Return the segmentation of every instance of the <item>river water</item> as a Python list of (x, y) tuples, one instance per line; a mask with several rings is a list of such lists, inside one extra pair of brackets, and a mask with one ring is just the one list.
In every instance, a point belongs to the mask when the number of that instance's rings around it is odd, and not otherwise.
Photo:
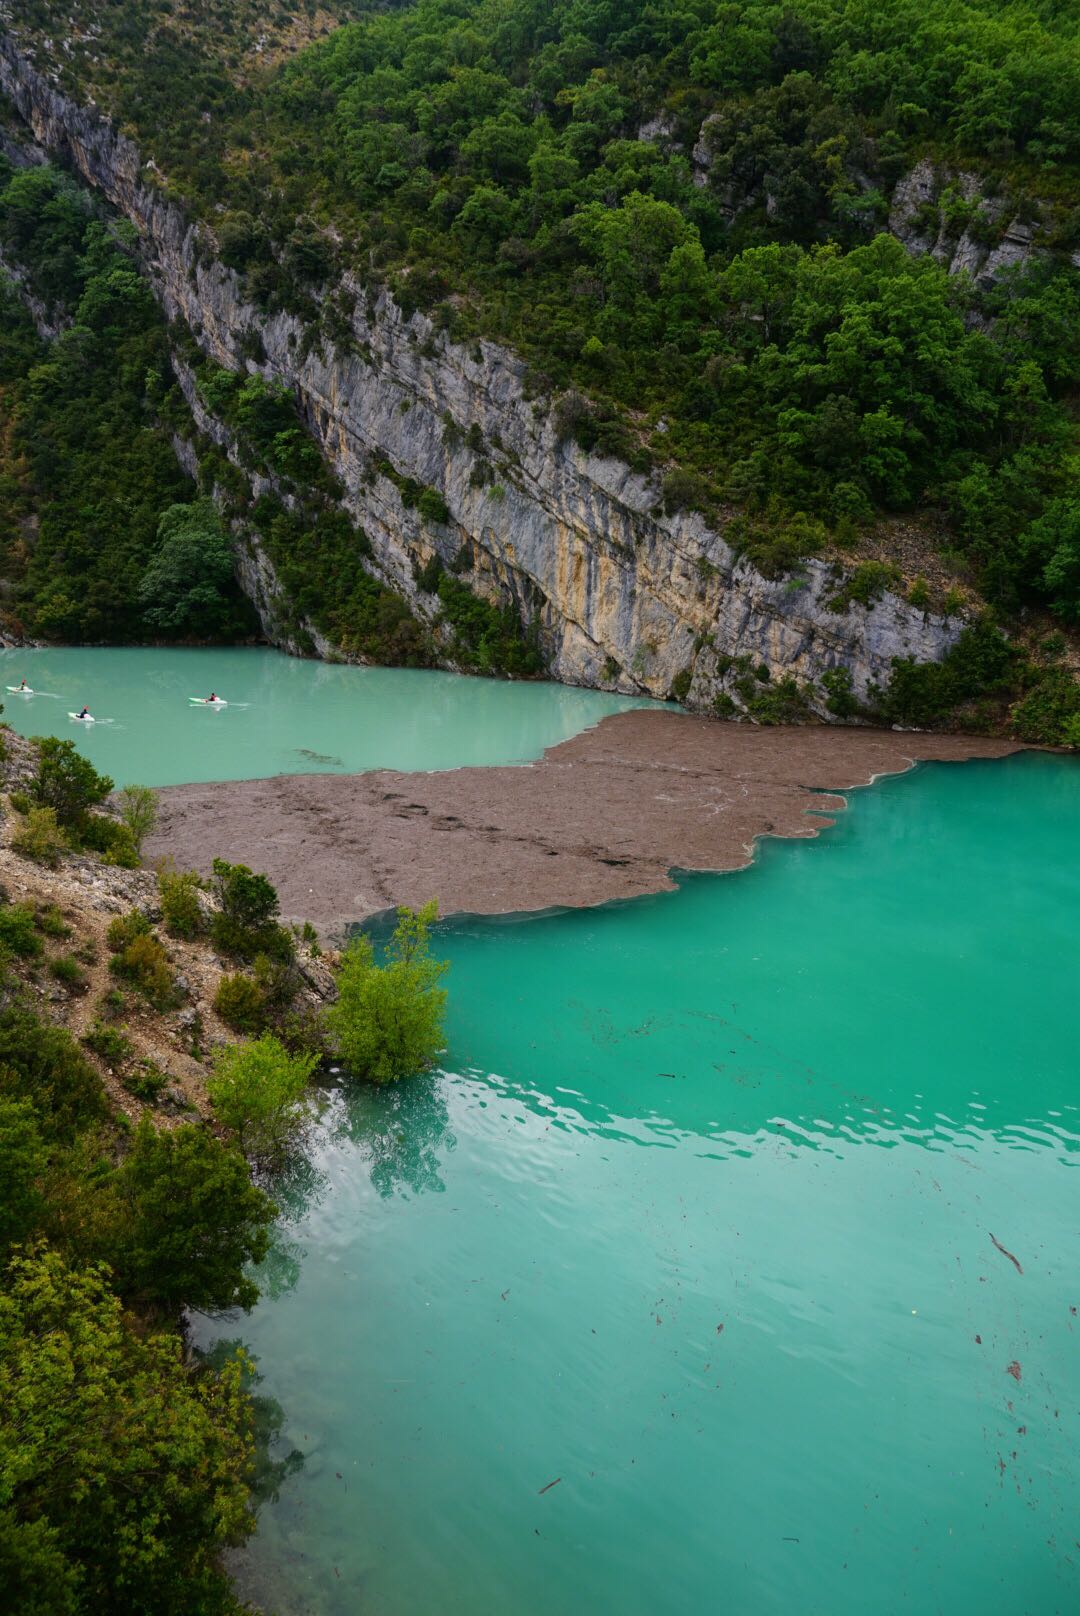
[(258, 1535), (237, 1565), (246, 1589), (286, 1616), (543, 1616), (852, 1615), (1049, 1616), (1078, 1609), (1080, 1322), (1077, 1059), (1080, 771), (1073, 760), (1025, 754), (1003, 762), (926, 766), (851, 795), (849, 813), (815, 842), (761, 842), (754, 867), (737, 875), (688, 878), (678, 892), (589, 912), (444, 925), (438, 945), (452, 963), (447, 1070), (388, 1091), (331, 1095), (303, 1185), (285, 1195), (286, 1222), (254, 1314), (206, 1328), (248, 1342), (305, 1465), (262, 1510)]
[[(547, 683), (465, 678), (440, 671), (335, 666), (256, 649), (50, 648), (0, 652), (0, 685), (19, 685), (24, 677), (37, 694), (29, 698), (0, 689), (6, 721), (22, 734), (55, 734), (72, 738), (97, 767), (121, 784), (167, 785), (309, 772), (351, 772), (379, 768), (426, 770), (526, 762), (613, 712), (656, 703)], [(188, 698), (215, 692), (230, 704), (217, 710), (193, 706)], [(89, 726), (69, 719), (85, 705), (99, 721)]]

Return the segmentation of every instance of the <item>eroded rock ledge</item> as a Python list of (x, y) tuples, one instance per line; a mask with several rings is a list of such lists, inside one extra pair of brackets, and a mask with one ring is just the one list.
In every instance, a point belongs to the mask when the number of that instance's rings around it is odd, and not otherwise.
[(286, 918), (307, 918), (327, 935), (400, 902), (415, 905), (437, 895), (442, 912), (494, 913), (585, 906), (672, 888), (672, 869), (731, 871), (749, 863), (757, 836), (814, 837), (845, 804), (838, 792), (908, 768), (916, 761), (998, 758), (1020, 749), (1016, 743), (982, 738), (817, 727), (765, 728), (716, 723), (687, 715), (644, 709), (620, 713), (551, 750), (536, 764), (423, 774), (380, 771), (356, 775), (294, 775), (262, 780), (172, 787), (162, 792), (162, 821), (148, 855), (172, 855), (178, 864), (207, 872), (212, 855), (243, 862), (267, 872), (279, 889)]

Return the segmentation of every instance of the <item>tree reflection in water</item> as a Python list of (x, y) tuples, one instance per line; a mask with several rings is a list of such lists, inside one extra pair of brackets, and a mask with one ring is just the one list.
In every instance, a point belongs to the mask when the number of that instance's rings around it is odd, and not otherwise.
[(335, 1139), (357, 1144), (368, 1161), (372, 1185), (381, 1197), (445, 1191), (440, 1171), (441, 1154), (455, 1148), (443, 1086), (444, 1080), (440, 1073), (429, 1073), (381, 1087), (365, 1084), (342, 1092), (342, 1104), (330, 1123)]

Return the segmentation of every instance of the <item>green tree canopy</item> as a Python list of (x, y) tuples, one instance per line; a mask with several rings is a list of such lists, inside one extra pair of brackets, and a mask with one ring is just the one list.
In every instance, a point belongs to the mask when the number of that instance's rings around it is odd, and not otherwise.
[(0, 1570), (7, 1608), (84, 1616), (128, 1616), (136, 1609), (162, 1616), (238, 1616), (238, 1605), (217, 1562), (219, 1551), (251, 1530), (248, 1495), (253, 1468), (250, 1406), (242, 1390), (243, 1363), (238, 1358), (210, 1376), (186, 1368), (180, 1337), (132, 1332), (100, 1269), (70, 1269), (56, 1252), (40, 1249), (12, 1261), (0, 1299)]
[(229, 596), (233, 578), (233, 559), (229, 538), (211, 500), (204, 497), (188, 505), (174, 504), (162, 515), (158, 527), (158, 547), (147, 567), (138, 593), (146, 621), (153, 627), (198, 638), (213, 638), (228, 621), (232, 608)]

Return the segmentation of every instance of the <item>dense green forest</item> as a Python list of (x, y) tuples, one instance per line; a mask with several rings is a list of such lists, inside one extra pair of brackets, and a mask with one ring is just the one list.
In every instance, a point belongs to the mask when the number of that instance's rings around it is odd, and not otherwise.
[[(205, 584), (196, 611), (174, 611), (167, 622), (148, 618), (142, 588), (148, 566), (170, 548), (161, 522), (171, 507), (191, 501), (195, 491), (180, 468), (160, 416), (172, 383), (165, 325), (147, 284), (126, 251), (130, 232), (96, 215), (84, 193), (50, 167), (13, 171), (0, 161), (0, 251), (23, 273), (50, 322), (61, 329), (53, 341), (41, 341), (13, 282), (0, 275), (0, 519), (9, 626), (50, 640), (119, 642), (156, 637), (232, 638), (252, 631), (253, 620), (233, 581), (231, 558), (214, 572), (210, 551), (225, 538), (212, 515), (192, 565)], [(160, 590), (155, 598), (159, 613), (170, 598)]]
[[(15, 27), (24, 44), (64, 35), (67, 49), (49, 65), (65, 88), (106, 108), (151, 161), (147, 175), (204, 223), (207, 247), (243, 276), (246, 294), (269, 314), (285, 308), (306, 322), (311, 339), (348, 340), (347, 307), (334, 288), (347, 268), (462, 341), (493, 334), (527, 356), (531, 389), (562, 435), (654, 474), (665, 509), (696, 508), (725, 521), (734, 544), (773, 577), (814, 551), (852, 557), (900, 515), (942, 550), (945, 569), (976, 588), (1011, 630), (1033, 609), (1052, 662), (1064, 653), (1046, 614), (1066, 628), (1080, 617), (1080, 488), (1076, 409), (1080, 362), (1080, 146), (1080, 12), (1076, 6), (985, 0), (902, 0), (886, 9), (848, 0), (678, 0), (427, 0), (380, 9), (354, 3), (293, 13), (267, 0), (121, 0), (103, 9), (85, 0), (29, 0)], [(408, 663), (431, 660), (432, 648), (400, 600), (366, 573), (363, 540), (335, 508), (333, 486), (284, 397), (209, 367), (187, 344), (201, 393), (292, 494), (245, 511), (280, 571), (297, 640), (305, 618), (347, 651)], [(443, 568), (421, 582), (438, 593), (444, 630), (460, 663), (487, 671), (532, 672), (540, 660), (513, 622)], [(924, 159), (938, 178), (912, 224), (922, 238), (991, 248), (1020, 219), (1038, 243), (1009, 269), (979, 282), (911, 249), (886, 229), (896, 183)], [(44, 624), (65, 634), (63, 588)], [(409, 503), (440, 498), (399, 480)]]
[[(840, 0), (672, 4), (592, 0), (422, 0), (345, 25), (269, 72), (254, 69), (240, 28), (212, 37), (197, 25), (206, 8), (117, 5), (63, 71), (79, 89), (91, 85), (160, 165), (168, 187), (210, 221), (225, 261), (242, 270), (257, 301), (321, 318), (311, 293), (347, 264), (389, 282), (407, 307), (420, 304), (461, 337), (480, 330), (506, 337), (534, 361), (537, 389), (561, 395), (559, 426), (578, 440), (661, 472), (667, 506), (737, 503), (776, 529), (801, 510), (798, 547), (811, 550), (884, 512), (931, 507), (946, 518), (956, 555), (999, 607), (1041, 602), (1068, 619), (1080, 613), (1080, 536), (1074, 400), (1080, 369), (1080, 278), (1066, 255), (1080, 244), (1079, 32), (1075, 7), (944, 0), (877, 7)], [(981, 200), (945, 185), (933, 223), (993, 240), (1013, 215), (1039, 219), (1048, 251), (982, 292), (882, 234), (895, 181), (925, 154), (982, 175)], [(81, 9), (38, 4), (38, 19), (75, 18)]]

